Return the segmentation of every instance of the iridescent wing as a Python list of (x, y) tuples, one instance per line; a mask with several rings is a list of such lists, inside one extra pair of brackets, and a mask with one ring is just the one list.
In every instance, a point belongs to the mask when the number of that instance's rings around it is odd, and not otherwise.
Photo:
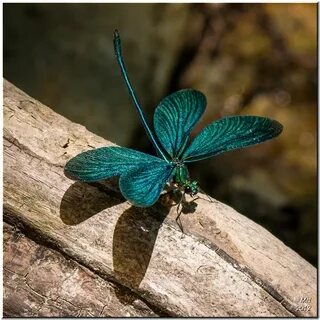
[(224, 152), (257, 144), (273, 138), (280, 134), (283, 128), (279, 122), (264, 117), (252, 116), (232, 116), (230, 117), (226, 117), (212, 123), (201, 131), (196, 137), (191, 144), (185, 151), (182, 156), (182, 160), (185, 162), (192, 162), (208, 158)]
[(189, 135), (191, 131), (202, 115), (206, 106), (206, 98), (201, 92), (190, 89), (184, 89), (176, 92), (164, 98), (157, 107), (154, 116), (154, 128), (158, 139), (164, 149), (169, 154), (171, 158), (177, 158), (184, 149), (187, 143)]
[(174, 165), (167, 162), (161, 159), (141, 152), (126, 148), (120, 147), (104, 147), (84, 152), (69, 160), (65, 167), (65, 174), (70, 177), (79, 180), (87, 182), (97, 181), (115, 176), (120, 176), (120, 189), (125, 198), (133, 204), (137, 206), (149, 206), (156, 202), (165, 185), (171, 178), (174, 172)]
[(130, 201), (134, 206), (144, 207), (153, 205), (158, 199), (162, 190), (167, 182), (172, 178), (175, 172), (175, 166), (172, 165), (163, 161), (163, 163), (155, 165), (150, 164), (146, 166), (138, 168), (125, 174), (121, 175), (119, 183), (120, 189), (124, 197)]
[(87, 182), (92, 182), (97, 181), (126, 173), (141, 166), (154, 165), (154, 166), (161, 165), (165, 161), (161, 159), (138, 151), (122, 147), (104, 147), (87, 151), (80, 154), (69, 160), (65, 167), (65, 174), (70, 177), (79, 180)]

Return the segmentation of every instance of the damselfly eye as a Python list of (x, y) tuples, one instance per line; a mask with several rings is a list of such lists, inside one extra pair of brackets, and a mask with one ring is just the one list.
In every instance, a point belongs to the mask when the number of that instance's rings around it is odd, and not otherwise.
[(192, 193), (192, 190), (190, 186), (185, 186), (185, 193), (190, 194)]

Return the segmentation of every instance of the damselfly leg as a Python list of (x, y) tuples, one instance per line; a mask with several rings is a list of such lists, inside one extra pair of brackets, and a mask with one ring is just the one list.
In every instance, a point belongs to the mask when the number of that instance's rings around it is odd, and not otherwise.
[[(180, 200), (177, 205), (177, 216), (175, 220), (180, 229), (183, 234), (184, 232), (182, 224), (180, 217), (183, 212), (183, 202), (187, 201), (185, 199), (185, 192), (183, 192), (181, 196)], [(181, 210), (179, 212), (179, 210), (181, 206)]]

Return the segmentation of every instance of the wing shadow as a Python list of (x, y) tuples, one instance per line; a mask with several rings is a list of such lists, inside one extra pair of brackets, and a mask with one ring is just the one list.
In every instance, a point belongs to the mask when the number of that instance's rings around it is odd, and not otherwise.
[(63, 196), (60, 206), (60, 217), (63, 222), (68, 225), (76, 225), (86, 220), (105, 209), (106, 209), (126, 201), (121, 195), (121, 194), (108, 188), (102, 183), (94, 183), (74, 182), (67, 190)]
[[(163, 222), (169, 213), (172, 206), (176, 204), (176, 199), (172, 201), (172, 195), (169, 195), (169, 202), (163, 195), (158, 202), (154, 206), (147, 208), (140, 208), (132, 206), (125, 210), (118, 220), (115, 227), (113, 238), (113, 267), (116, 279), (121, 279), (124, 284), (133, 289), (138, 288), (146, 273), (148, 267), (159, 230)], [(70, 186), (63, 196), (60, 206), (60, 217), (63, 222), (68, 225), (76, 225), (86, 220), (105, 209), (119, 204), (126, 201), (119, 192), (109, 189), (109, 180), (106, 187), (103, 183), (90, 183), (76, 182)], [(135, 298), (134, 295), (129, 295), (120, 289), (115, 291), (119, 300), (125, 303), (132, 303)], [(191, 206), (191, 211), (189, 207), (184, 213), (193, 212), (195, 207)]]
[[(113, 239), (113, 267), (116, 277), (121, 279), (128, 286), (134, 290), (138, 288), (145, 275), (148, 268), (160, 227), (169, 213), (172, 206), (177, 205), (177, 201), (180, 196), (176, 194), (168, 193), (167, 195), (163, 195), (155, 205), (149, 208), (140, 208), (132, 206), (125, 211), (119, 218), (116, 224)], [(182, 209), (184, 214), (194, 213), (197, 206), (196, 202), (183, 203)], [(125, 295), (120, 291), (116, 293), (119, 300), (125, 303), (133, 303), (134, 297)]]
[[(170, 207), (166, 207), (159, 203), (149, 208), (140, 208), (132, 206), (123, 213), (119, 218), (115, 227), (113, 242), (113, 266), (117, 279), (121, 278), (129, 287), (133, 289), (138, 288), (141, 282), (144, 277), (148, 267), (159, 230), (164, 220), (170, 211)], [(127, 303), (133, 302), (134, 298), (129, 298), (118, 292), (117, 296), (120, 301)]]

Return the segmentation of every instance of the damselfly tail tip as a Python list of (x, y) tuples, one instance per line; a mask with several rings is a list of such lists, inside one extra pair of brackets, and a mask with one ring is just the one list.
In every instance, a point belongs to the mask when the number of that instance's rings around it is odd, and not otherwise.
[(114, 32), (114, 38), (116, 38), (120, 37), (120, 35), (118, 29), (115, 29)]

